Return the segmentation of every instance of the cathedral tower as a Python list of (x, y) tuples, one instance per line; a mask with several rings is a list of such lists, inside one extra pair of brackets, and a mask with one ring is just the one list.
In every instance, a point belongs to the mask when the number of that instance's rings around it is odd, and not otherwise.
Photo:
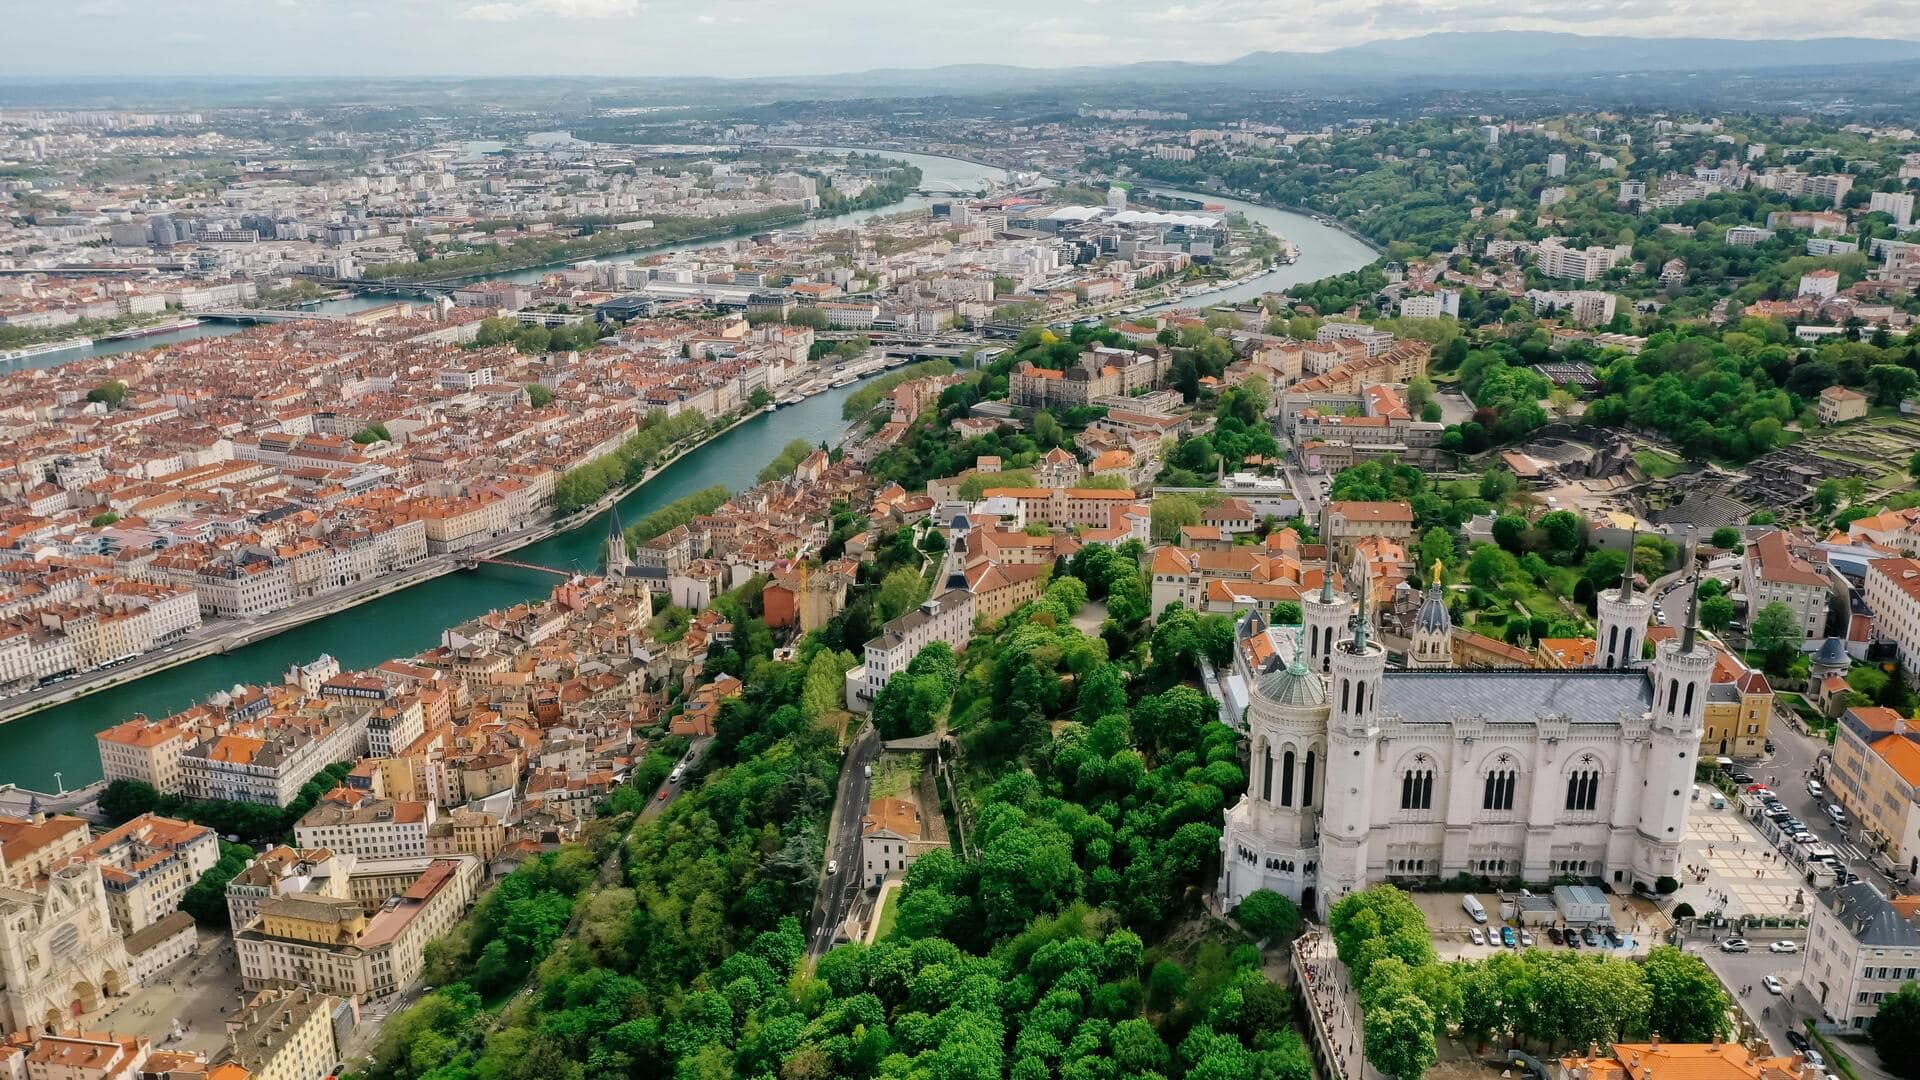
[(1328, 726), (1328, 781), (1321, 826), (1318, 908), (1322, 914), (1343, 895), (1366, 888), (1373, 789), (1379, 774), (1377, 753), (1380, 737), (1380, 701), (1387, 659), (1385, 647), (1373, 637), (1368, 616), (1367, 582), (1363, 575), (1349, 636), (1334, 646), (1326, 690), (1330, 707)]
[(1226, 814), (1222, 836), (1222, 869), (1218, 892), (1223, 906), (1229, 909), (1254, 890), (1269, 888), (1310, 909), (1313, 905), (1318, 853), (1316, 823), (1327, 784), (1327, 684), (1325, 678), (1307, 669), (1303, 644), (1296, 638), (1290, 665), (1256, 674), (1247, 717), (1250, 755), (1247, 792)]
[(1643, 797), (1640, 801), (1634, 870), (1636, 880), (1652, 889), (1661, 877), (1676, 877), (1685, 833), (1705, 708), (1715, 662), (1714, 650), (1698, 637), (1698, 574), (1693, 576), (1687, 623), (1678, 639), (1661, 642), (1649, 674), (1652, 684), (1651, 726)]
[(1598, 622), (1595, 664), (1602, 669), (1619, 669), (1639, 666), (1644, 645), (1646, 630), (1652, 614), (1652, 605), (1648, 599), (1634, 591), (1634, 556), (1637, 528), (1630, 539), (1627, 563), (1620, 587), (1602, 592), (1597, 598)]
[(1335, 568), (1334, 547), (1328, 531), (1330, 516), (1323, 504), (1320, 528), (1320, 538), (1326, 550), (1323, 566), (1323, 583), (1319, 592), (1303, 595), (1301, 601), (1302, 614), (1306, 637), (1307, 666), (1310, 671), (1323, 674), (1329, 671), (1335, 644), (1349, 620), (1353, 607), (1348, 598), (1336, 592), (1334, 585)]

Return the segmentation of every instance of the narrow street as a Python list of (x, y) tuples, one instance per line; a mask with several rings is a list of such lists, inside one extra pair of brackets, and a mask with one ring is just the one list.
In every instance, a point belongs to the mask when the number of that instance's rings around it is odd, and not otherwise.
[(836, 864), (836, 873), (828, 873), (824, 864), (819, 891), (810, 922), (809, 957), (816, 959), (828, 951), (860, 891), (861, 822), (865, 814), (870, 783), (868, 771), (880, 756), (881, 740), (876, 729), (867, 723), (846, 753), (839, 780), (834, 809), (830, 822), (825, 855), (828, 864)]

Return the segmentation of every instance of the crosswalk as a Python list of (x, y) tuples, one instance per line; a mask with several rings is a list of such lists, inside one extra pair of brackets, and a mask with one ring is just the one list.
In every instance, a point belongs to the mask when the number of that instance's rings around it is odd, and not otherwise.
[(1853, 843), (1846, 841), (1837, 841), (1830, 844), (1847, 862), (1865, 862), (1869, 860), (1869, 855)]

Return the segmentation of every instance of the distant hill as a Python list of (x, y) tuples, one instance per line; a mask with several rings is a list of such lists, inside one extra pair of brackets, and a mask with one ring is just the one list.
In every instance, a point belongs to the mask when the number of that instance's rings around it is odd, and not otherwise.
[(406, 78), (298, 77), (0, 77), (0, 104), (256, 104), (265, 96), (282, 104), (358, 100), (424, 107), (486, 97), (568, 103), (629, 93), (649, 101), (688, 101), (710, 106), (776, 100), (1015, 94), (1079, 90), (1254, 90), (1364, 92), (1371, 88), (1418, 89), (1595, 88), (1610, 76), (1642, 75), (1675, 83), (1696, 73), (1754, 79), (1797, 72), (1838, 73), (1870, 85), (1906, 86), (1920, 68), (1920, 41), (1839, 37), (1803, 39), (1642, 38), (1514, 31), (1436, 33), (1406, 39), (1377, 41), (1323, 52), (1258, 52), (1221, 62), (1153, 61), (1119, 65), (1031, 67), (964, 63), (924, 69), (880, 69), (826, 76), (690, 77), (594, 77), (570, 76)]
[[(1159, 86), (1206, 85), (1289, 88), (1410, 81), (1420, 82), (1529, 83), (1581, 76), (1638, 73), (1728, 72), (1865, 65), (1920, 60), (1920, 41), (1850, 38), (1740, 40), (1704, 38), (1643, 39), (1544, 32), (1498, 31), (1435, 33), (1407, 39), (1378, 41), (1324, 52), (1255, 52), (1221, 64), (1166, 61), (1046, 69), (976, 64), (919, 69), (880, 69), (832, 77), (835, 85), (901, 92), (1014, 91), (1028, 88), (1130, 83)], [(805, 83), (811, 80), (782, 77), (781, 84)]]

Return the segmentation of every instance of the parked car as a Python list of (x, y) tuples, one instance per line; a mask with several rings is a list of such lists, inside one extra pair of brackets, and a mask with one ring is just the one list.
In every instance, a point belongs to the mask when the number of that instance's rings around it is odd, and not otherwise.
[(1798, 1030), (1790, 1027), (1786, 1030), (1785, 1038), (1787, 1042), (1795, 1051), (1804, 1053), (1810, 1046), (1810, 1041), (1805, 1034)]
[(1769, 993), (1776, 995), (1780, 995), (1784, 993), (1784, 987), (1780, 980), (1771, 974), (1762, 977), (1762, 984)]
[(1581, 935), (1584, 944), (1590, 947), (1598, 947), (1601, 943), (1600, 937), (1594, 927), (1588, 926), (1582, 930)]
[(1614, 948), (1622, 948), (1625, 944), (1625, 940), (1616, 929), (1611, 927), (1604, 930), (1604, 935), (1608, 944)]
[(1844, 825), (1847, 823), (1847, 814), (1844, 808), (1837, 803), (1827, 805), (1826, 814), (1837, 824)]
[(1563, 934), (1557, 926), (1551, 926), (1547, 928), (1546, 933), (1552, 944), (1559, 945), (1563, 943)]
[(826, 876), (831, 877), (837, 875), (838, 867), (837, 860), (829, 860), (826, 869)]
[(1502, 926), (1500, 933), (1501, 944), (1505, 947), (1512, 948), (1517, 946), (1518, 940), (1515, 930), (1509, 926)]
[(1765, 752), (1770, 754), (1776, 752), (1776, 745), (1773, 740), (1768, 739), (1764, 741), (1764, 748)]
[(1470, 927), (1469, 936), (1470, 942), (1475, 945), (1484, 945), (1487, 943), (1485, 934), (1479, 926)]
[(1825, 790), (1820, 781), (1813, 779), (1807, 779), (1806, 786), (1807, 793), (1815, 798), (1820, 798), (1824, 796)]
[(1770, 953), (1788, 954), (1797, 952), (1799, 947), (1797, 942), (1790, 940), (1776, 940), (1768, 945)]
[(1750, 945), (1745, 939), (1734, 937), (1720, 942), (1719, 947), (1724, 953), (1746, 953), (1750, 951)]
[(1801, 1051), (1805, 1058), (1808, 1065), (1818, 1070), (1826, 1070), (1826, 1064), (1824, 1057), (1819, 1050), (1810, 1045)]
[(1750, 784), (1756, 782), (1753, 775), (1742, 770), (1733, 770), (1728, 772), (1728, 778), (1737, 784)]
[(665, 789), (661, 789), (656, 798), (660, 801), (664, 801), (668, 799), (669, 795), (669, 791)]
[(1519, 931), (1519, 943), (1521, 948), (1532, 948), (1535, 944), (1535, 937), (1528, 931), (1523, 929)]
[(1565, 944), (1571, 949), (1578, 949), (1580, 946), (1580, 938), (1578, 932), (1572, 928), (1568, 928), (1565, 932)]

